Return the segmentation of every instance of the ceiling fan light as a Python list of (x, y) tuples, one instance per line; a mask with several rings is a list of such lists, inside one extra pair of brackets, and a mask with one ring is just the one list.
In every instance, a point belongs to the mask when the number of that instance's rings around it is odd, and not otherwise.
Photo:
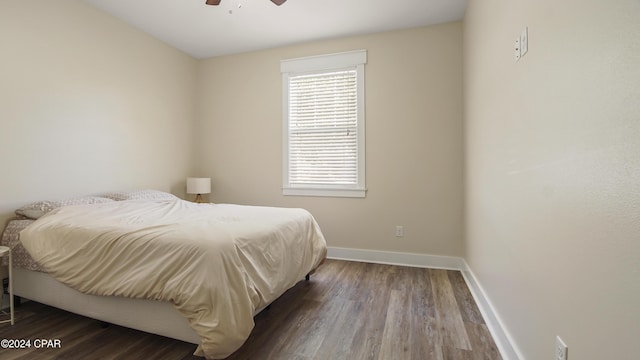
[(278, 6), (282, 5), (286, 0), (271, 0), (272, 2)]

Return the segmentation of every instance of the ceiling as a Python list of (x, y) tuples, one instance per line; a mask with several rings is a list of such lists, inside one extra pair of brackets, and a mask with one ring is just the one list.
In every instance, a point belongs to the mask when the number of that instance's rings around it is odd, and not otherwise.
[(468, 0), (290, 0), (278, 7), (269, 0), (223, 0), (219, 6), (206, 6), (204, 0), (84, 0), (96, 7), (197, 58), (203, 58), (251, 51), (310, 41), (415, 27), (462, 20)]

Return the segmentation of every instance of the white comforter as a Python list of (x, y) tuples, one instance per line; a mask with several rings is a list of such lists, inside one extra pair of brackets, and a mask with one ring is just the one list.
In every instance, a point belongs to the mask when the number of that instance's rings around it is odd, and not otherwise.
[(42, 217), (20, 233), (20, 239), (31, 256), (59, 281), (83, 293), (170, 301), (203, 339), (195, 354), (214, 359), (227, 357), (244, 343), (254, 326), (253, 315), (256, 310), (270, 303), (320, 264), (326, 255), (326, 243), (316, 221), (306, 210), (214, 204), (198, 204), (180, 200), (176, 201), (126, 201), (59, 208)]

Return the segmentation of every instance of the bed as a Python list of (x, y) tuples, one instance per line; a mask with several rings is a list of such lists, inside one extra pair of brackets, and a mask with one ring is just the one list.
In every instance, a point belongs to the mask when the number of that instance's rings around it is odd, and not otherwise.
[(14, 251), (14, 291), (16, 295), (104, 321), (199, 344), (195, 354), (213, 359), (225, 358), (239, 348), (249, 335), (254, 325), (253, 316), (319, 266), (326, 256), (326, 242), (315, 219), (306, 210), (224, 204), (198, 204), (178, 199), (172, 195), (155, 191), (108, 194), (78, 201), (50, 202), (28, 205), (16, 211), (22, 218), (9, 222), (1, 240)]

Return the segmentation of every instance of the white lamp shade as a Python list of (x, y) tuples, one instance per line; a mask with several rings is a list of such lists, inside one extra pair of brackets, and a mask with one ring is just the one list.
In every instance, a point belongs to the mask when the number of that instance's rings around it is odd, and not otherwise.
[(202, 178), (189, 177), (187, 180), (187, 194), (209, 194), (211, 191), (211, 178)]

